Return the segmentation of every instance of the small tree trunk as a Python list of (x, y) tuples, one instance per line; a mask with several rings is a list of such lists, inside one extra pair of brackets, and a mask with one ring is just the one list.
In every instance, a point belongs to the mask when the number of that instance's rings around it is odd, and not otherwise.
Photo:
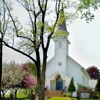
[(2, 97), (4, 100), (4, 97), (6, 93), (8, 90), (4, 90), (6, 91), (2, 91)]
[(5, 99), (4, 98), (5, 93), (2, 93), (3, 97), (1, 98)]
[(19, 88), (15, 88), (17, 89), (14, 89), (15, 96), (15, 100), (17, 97), (17, 92)]
[(71, 92), (71, 100), (74, 100), (72, 98), (73, 96), (73, 92)]

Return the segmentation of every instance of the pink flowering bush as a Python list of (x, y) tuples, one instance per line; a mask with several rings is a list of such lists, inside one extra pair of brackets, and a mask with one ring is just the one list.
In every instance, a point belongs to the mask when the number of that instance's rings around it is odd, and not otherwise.
[(22, 82), (22, 86), (29, 89), (32, 89), (36, 86), (37, 82), (36, 78), (31, 74), (30, 73), (30, 69), (28, 65), (29, 64), (22, 64), (23, 71), (24, 73)]
[(23, 77), (24, 77), (22, 84), (23, 82), (24, 87), (29, 88), (27, 89), (32, 89), (36, 86), (37, 82), (36, 78), (32, 75), (26, 74), (25, 73)]

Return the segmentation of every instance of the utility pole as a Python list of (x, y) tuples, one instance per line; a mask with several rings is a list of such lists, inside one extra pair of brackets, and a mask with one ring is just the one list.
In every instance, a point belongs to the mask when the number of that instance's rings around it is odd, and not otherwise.
[(0, 38), (0, 100), (1, 100), (1, 87), (2, 75), (2, 38)]

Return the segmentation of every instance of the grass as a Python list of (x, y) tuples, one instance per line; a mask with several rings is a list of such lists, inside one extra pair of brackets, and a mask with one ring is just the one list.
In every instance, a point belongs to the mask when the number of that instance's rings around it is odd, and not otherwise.
[[(52, 97), (50, 98), (46, 99), (48, 100), (71, 100), (71, 98), (67, 97)], [(73, 98), (73, 100), (100, 100), (98, 99), (83, 99), (85, 98), (81, 99)]]
[[(49, 98), (45, 100), (71, 100), (71, 98), (69, 97), (51, 97)], [(100, 100), (98, 99), (81, 99), (73, 98), (73, 100)], [(31, 99), (23, 98), (17, 98), (14, 100), (29, 100)], [(9, 100), (7, 99), (5, 98), (5, 100)], [(37, 98), (36, 100), (38, 100)]]
[(76, 99), (79, 100), (100, 100), (98, 99)]
[[(67, 97), (52, 97), (48, 99), (46, 100), (71, 100), (71, 98)], [(78, 100), (75, 98), (73, 98), (73, 100)]]

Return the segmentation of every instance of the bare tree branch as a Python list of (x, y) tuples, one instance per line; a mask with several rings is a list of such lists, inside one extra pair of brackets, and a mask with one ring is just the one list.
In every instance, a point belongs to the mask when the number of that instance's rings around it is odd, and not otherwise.
[(40, 0), (38, 0), (38, 5), (41, 11), (43, 12), (43, 10), (40, 3)]
[(5, 0), (4, 1), (4, 2), (6, 6), (9, 13), (11, 19), (13, 23), (16, 33), (16, 35), (17, 37), (26, 39), (32, 42), (33, 43), (35, 42), (30, 39), (30, 38), (23, 36), (18, 35), (18, 32), (17, 27), (14, 20), (8, 7), (5, 1)]
[(14, 50), (15, 51), (16, 51), (24, 55), (29, 58), (33, 61), (34, 61), (35, 64), (36, 62), (36, 60), (28, 54), (26, 54), (26, 53), (15, 48), (9, 45), (4, 41), (3, 40), (4, 45)]

